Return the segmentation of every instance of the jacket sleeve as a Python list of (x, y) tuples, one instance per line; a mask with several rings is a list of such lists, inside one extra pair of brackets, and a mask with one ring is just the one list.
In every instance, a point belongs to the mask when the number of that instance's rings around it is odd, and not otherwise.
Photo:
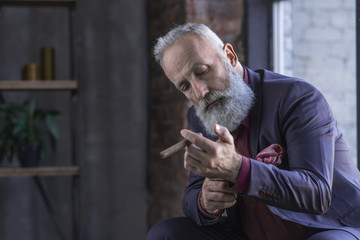
[(336, 139), (342, 137), (337, 129), (336, 122), (326, 101), (320, 92), (305, 82), (296, 82), (287, 92), (276, 101), (272, 102), (276, 107), (264, 106), (273, 110), (278, 110), (273, 116), (277, 119), (268, 121), (275, 123), (273, 127), (279, 129), (277, 132), (283, 140), (286, 150), (285, 162), (289, 165), (282, 169), (251, 159), (251, 178), (249, 187), (245, 195), (257, 198), (269, 205), (293, 211), (316, 214), (324, 214), (330, 206), (331, 202), (333, 174), (334, 168), (335, 145)]

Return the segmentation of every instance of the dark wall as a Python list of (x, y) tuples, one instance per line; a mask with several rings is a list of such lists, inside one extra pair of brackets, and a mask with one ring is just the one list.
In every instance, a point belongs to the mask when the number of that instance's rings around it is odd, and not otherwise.
[(80, 157), (82, 161), (81, 182), (81, 238), (86, 240), (109, 239), (144, 239), (146, 228), (145, 180), (147, 129), (147, 86), (145, 6), (145, 0), (122, 1), (112, 0), (101, 2), (97, 0), (79, 0), (77, 4), (78, 35), (77, 52), (77, 75), (80, 80), (79, 101), (79, 123), (81, 139)]

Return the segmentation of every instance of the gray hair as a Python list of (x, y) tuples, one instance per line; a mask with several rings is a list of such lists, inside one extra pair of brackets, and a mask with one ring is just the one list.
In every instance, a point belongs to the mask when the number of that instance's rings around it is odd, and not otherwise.
[(198, 37), (202, 37), (210, 41), (214, 45), (215, 49), (220, 52), (224, 44), (222, 40), (209, 28), (203, 24), (187, 23), (176, 27), (171, 30), (165, 35), (157, 39), (157, 42), (153, 50), (153, 53), (156, 61), (162, 66), (162, 60), (164, 53), (166, 49), (174, 44), (179, 38), (185, 34), (192, 33), (198, 36)]

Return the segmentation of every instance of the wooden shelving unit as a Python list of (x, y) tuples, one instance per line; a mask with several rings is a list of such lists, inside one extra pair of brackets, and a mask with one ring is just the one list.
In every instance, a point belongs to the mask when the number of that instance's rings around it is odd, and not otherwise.
[[(46, 189), (43, 185), (42, 180), (38, 177), (71, 177), (71, 186), (72, 196), (71, 200), (72, 214), (72, 220), (73, 224), (72, 229), (72, 239), (79, 239), (78, 222), (79, 213), (78, 212), (79, 191), (80, 162), (76, 161), (76, 155), (74, 152), (71, 157), (72, 161), (68, 164), (74, 164), (71, 166), (47, 166), (25, 167), (0, 167), (0, 178), (30, 177), (30, 181), (33, 180), (37, 188), (47, 210), (49, 214), (51, 222), (58, 236), (56, 239), (65, 239), (63, 233), (64, 229), (60, 228), (59, 224), (57, 224), (57, 220), (53, 215), (53, 209), (51, 199), (48, 195)], [(70, 91), (72, 99), (78, 89), (78, 80), (72, 79), (75, 73), (71, 72), (68, 80), (38, 80), (34, 81), (16, 80), (10, 80), (6, 79), (0, 80), (0, 91)], [(76, 0), (0, 0), (0, 8), (10, 6), (14, 6), (29, 7), (33, 8), (38, 7), (62, 7), (66, 6), (70, 12), (70, 20), (69, 31), (71, 32), (69, 44), (73, 47), (74, 41), (74, 29), (72, 20), (75, 8)], [(74, 128), (72, 134), (71, 141), (75, 141)], [(72, 146), (75, 147), (74, 142), (72, 142)], [(70, 47), (70, 51), (73, 51), (72, 47)]]
[(75, 176), (79, 175), (80, 171), (80, 168), (76, 166), (59, 166), (55, 167), (37, 167), (15, 168), (0, 168), (0, 177), (26, 177), (45, 176)]
[(0, 90), (7, 90), (11, 91), (16, 90), (58, 90), (56, 91), (63, 90), (76, 90), (78, 87), (78, 82), (75, 80), (35, 80), (31, 81), (17, 80), (0, 80)]

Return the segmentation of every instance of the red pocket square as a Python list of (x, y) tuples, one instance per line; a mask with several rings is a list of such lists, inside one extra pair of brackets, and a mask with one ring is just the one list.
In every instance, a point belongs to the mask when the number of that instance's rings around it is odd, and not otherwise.
[(278, 144), (273, 144), (263, 150), (256, 156), (256, 160), (266, 163), (275, 165), (276, 166), (280, 165), (282, 161), (282, 158), (284, 154), (284, 149)]

